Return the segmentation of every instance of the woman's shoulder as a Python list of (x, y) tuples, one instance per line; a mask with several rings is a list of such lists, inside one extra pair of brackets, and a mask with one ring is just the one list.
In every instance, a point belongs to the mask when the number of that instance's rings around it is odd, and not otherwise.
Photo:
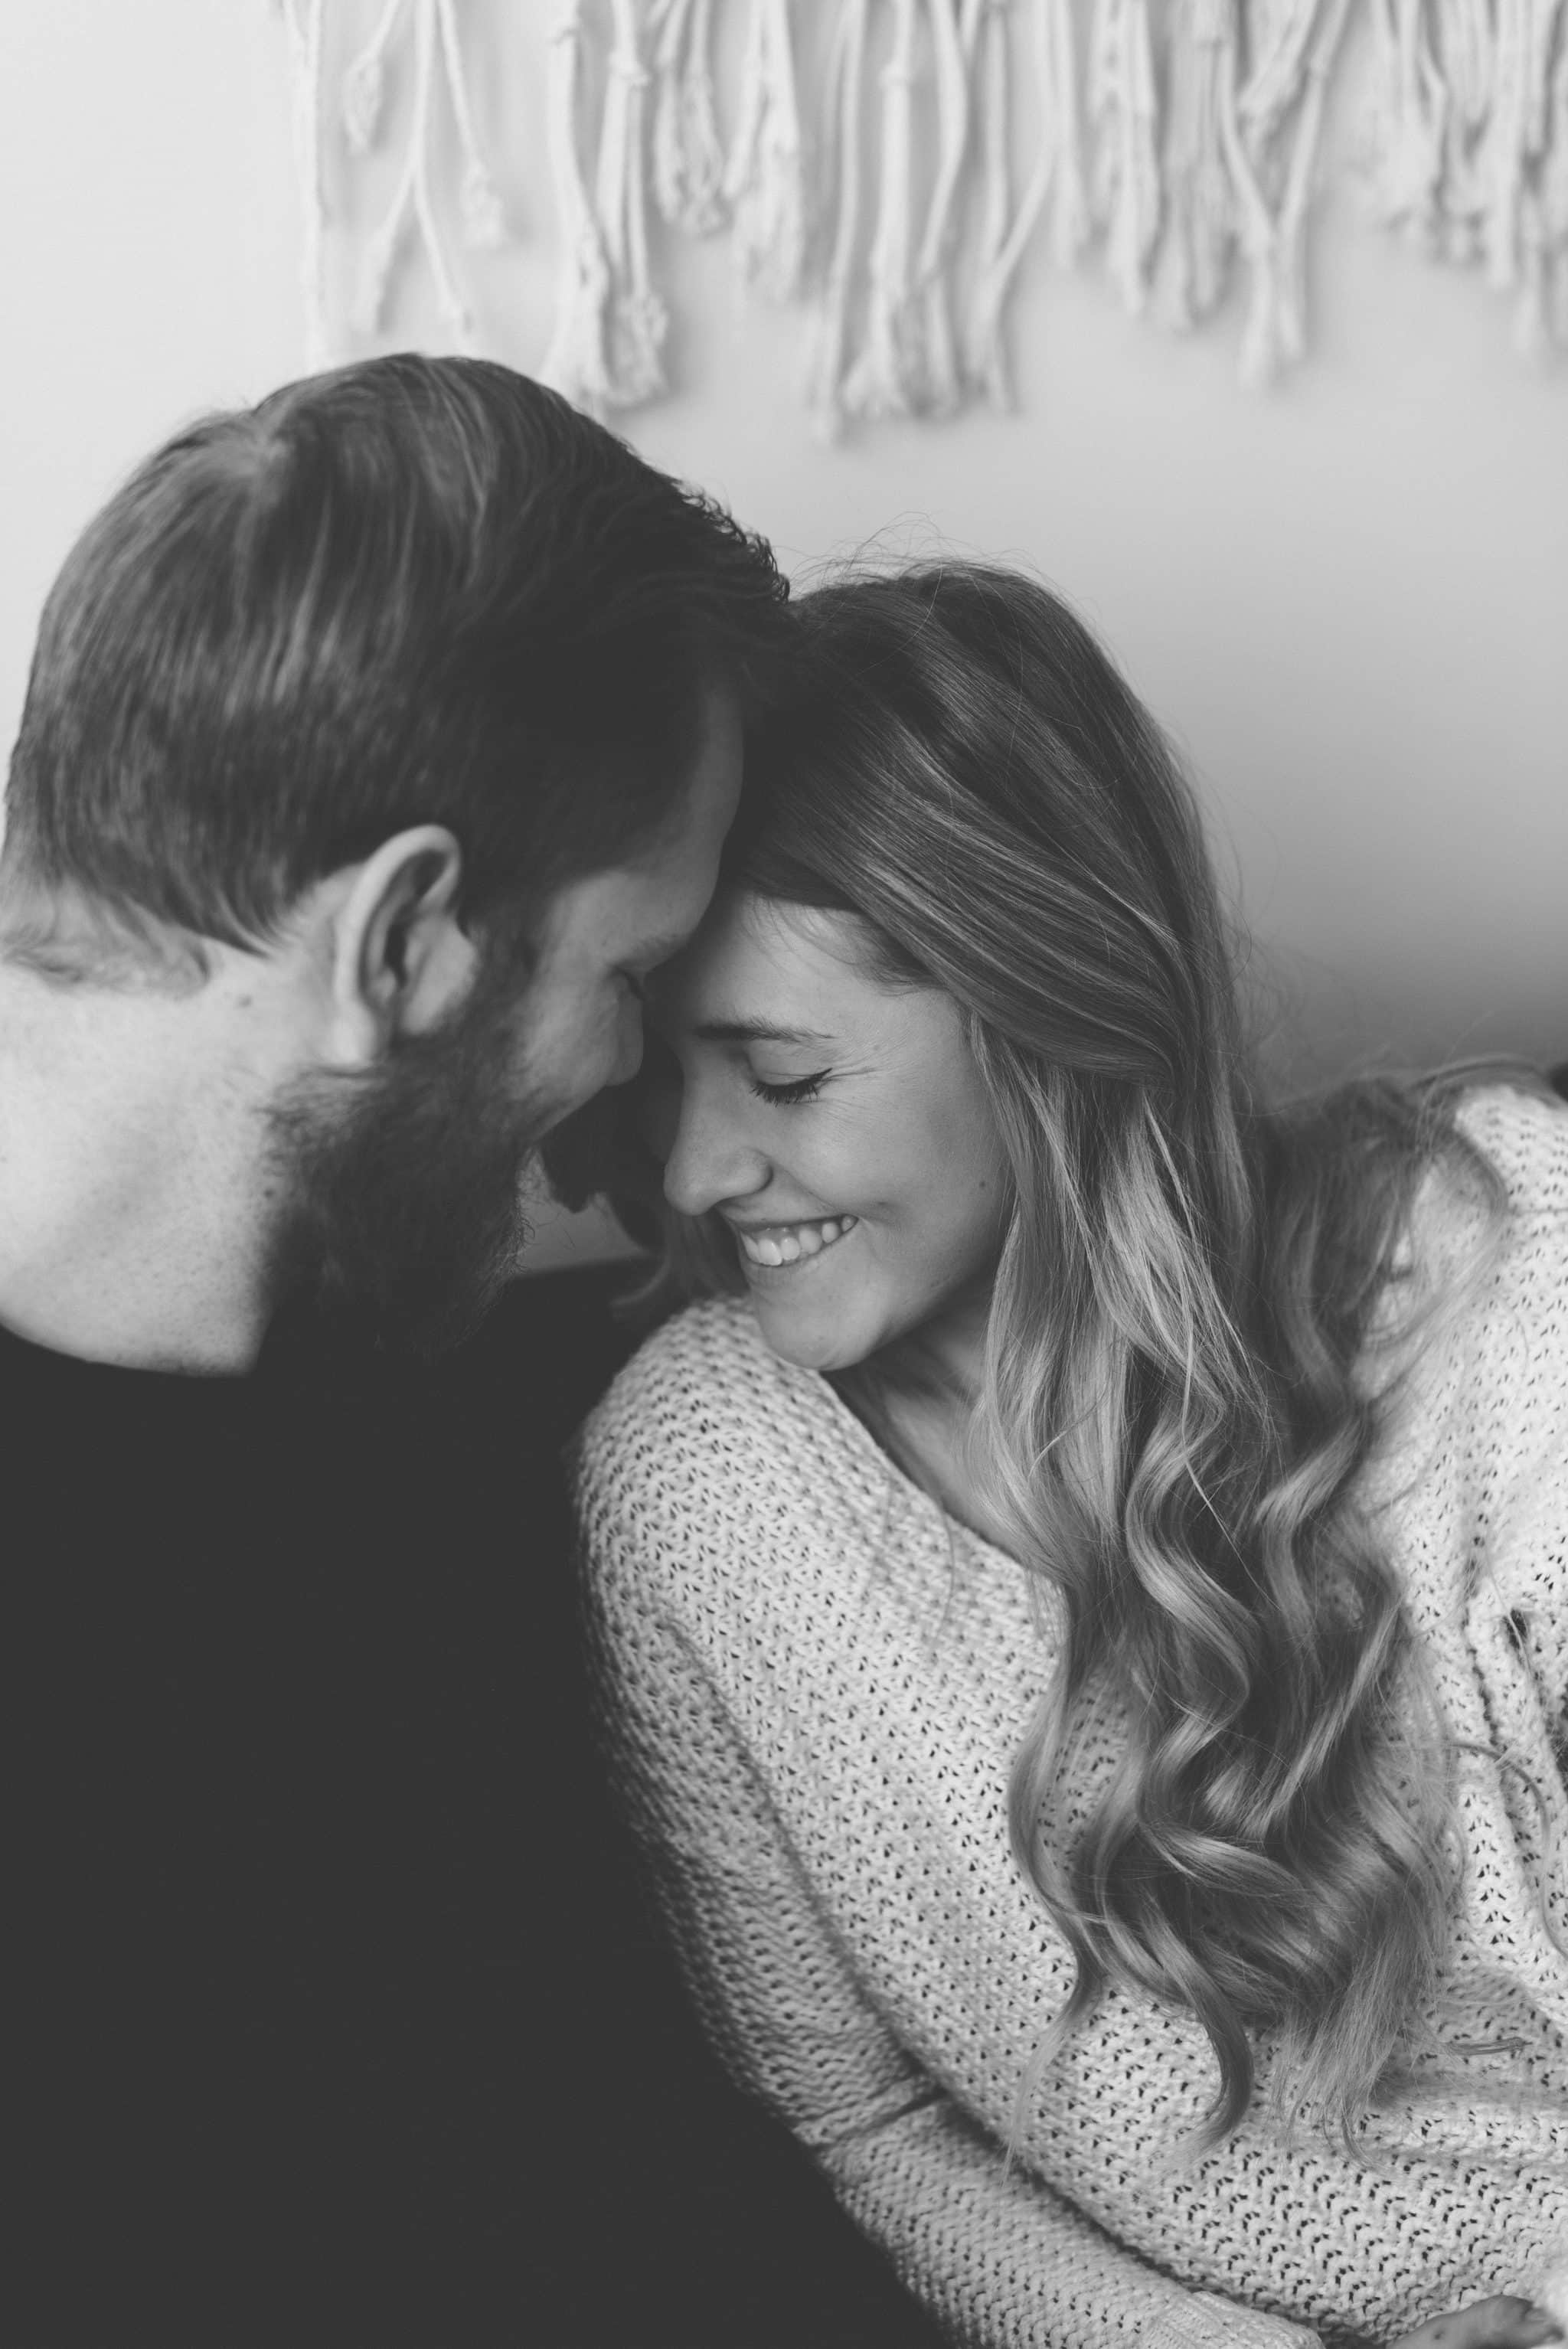
[(753, 1313), (743, 1300), (722, 1298), (688, 1306), (661, 1324), (640, 1345), (618, 1374), (587, 1423), (603, 1437), (633, 1423), (669, 1423), (675, 1432), (690, 1425), (694, 1407), (707, 1417), (746, 1417), (762, 1408), (788, 1376), (787, 1368), (761, 1340)]
[(1501, 1185), (1507, 1204), (1491, 1255), (1481, 1258), (1491, 1274), (1476, 1298), (1477, 1326), (1488, 1335), (1477, 1362), (1490, 1363), (1497, 1406), (1497, 1425), (1522, 1446), (1531, 1427), (1550, 1428), (1544, 1451), (1555, 1455), (1568, 1433), (1568, 1104), (1512, 1089), (1491, 1087), (1469, 1098), (1459, 1114), (1462, 1132), (1480, 1151)]
[(1479, 1086), (1466, 1094), (1456, 1109), (1456, 1124), (1502, 1182), (1512, 1217), (1568, 1217), (1568, 1101), (1519, 1085), (1499, 1082)]
[(613, 1493), (624, 1508), (668, 1513), (698, 1506), (712, 1510), (755, 1488), (767, 1464), (783, 1466), (830, 1439), (832, 1403), (820, 1381), (779, 1361), (767, 1347), (745, 1302), (723, 1299), (689, 1307), (655, 1330), (624, 1368), (585, 1424), (577, 1445), (578, 1488), (588, 1495)]
[[(1454, 1104), (1454, 1126), (1469, 1154), (1447, 1151), (1426, 1171), (1412, 1203), (1408, 1225), (1395, 1260), (1399, 1288), (1412, 1273), (1418, 1277), (1409, 1297), (1449, 1300), (1440, 1326), (1479, 1328), (1489, 1299), (1494, 1301), (1525, 1277), (1561, 1288), (1553, 1266), (1568, 1274), (1568, 1103), (1515, 1084), (1493, 1081), (1470, 1089)], [(1397, 1331), (1405, 1316), (1396, 1309), (1388, 1327)]]
[(1501, 1323), (1524, 1324), (1553, 1354), (1562, 1351), (1568, 1302), (1568, 1104), (1512, 1084), (1491, 1082), (1468, 1092), (1454, 1107), (1454, 1125), (1466, 1151), (1443, 1153), (1423, 1176), (1411, 1206), (1378, 1338), (1389, 1341), (1386, 1355), (1373, 1349), (1367, 1365), (1374, 1378), (1407, 1362), (1412, 1340), (1417, 1358), (1452, 1379), (1460, 1376), (1473, 1395), (1481, 1361), (1496, 1354), (1490, 1340)]
[(1568, 1458), (1568, 1105), (1511, 1085), (1491, 1083), (1468, 1093), (1456, 1108), (1455, 1125), (1480, 1166), (1450, 1156), (1429, 1171), (1418, 1192), (1398, 1263), (1399, 1274), (1387, 1325), (1389, 1351), (1374, 1361), (1373, 1377), (1398, 1371), (1423, 1423), (1442, 1425), (1455, 1455), (1470, 1455), (1488, 1482), (1550, 1474), (1561, 1507), (1563, 1458)]
[[(1439, 1322), (1429, 1390), (1433, 1433), (1426, 1502), (1412, 1504), (1418, 1525), (1406, 1546), (1406, 1567), (1413, 1584), (1428, 1587), (1435, 1626), (1491, 1619), (1496, 1658), (1487, 1672), (1534, 1672), (1551, 1707), (1560, 1706), (1568, 1675), (1568, 1587), (1563, 1572), (1568, 1525), (1568, 1104), (1512, 1086), (1489, 1085), (1465, 1097), (1456, 1121), (1502, 1187), (1504, 1216), (1477, 1218), (1483, 1243), (1458, 1286), (1455, 1313)], [(1444, 1216), (1442, 1248), (1460, 1226), (1463, 1210)], [(1520, 1622), (1528, 1626), (1528, 1649), (1509, 1663)]]
[(1456, 1122), (1468, 1139), (1480, 1150), (1501, 1177), (1516, 1212), (1568, 1215), (1568, 1102), (1554, 1093), (1507, 1081), (1479, 1085), (1464, 1095), (1456, 1111)]

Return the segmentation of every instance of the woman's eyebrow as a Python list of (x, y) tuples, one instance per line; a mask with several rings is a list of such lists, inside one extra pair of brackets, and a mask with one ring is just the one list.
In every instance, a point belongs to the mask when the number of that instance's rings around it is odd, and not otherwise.
[(691, 1031), (701, 1040), (723, 1043), (768, 1042), (788, 1044), (829, 1044), (834, 1040), (818, 1031), (779, 1026), (765, 1020), (736, 1019), (701, 1022)]

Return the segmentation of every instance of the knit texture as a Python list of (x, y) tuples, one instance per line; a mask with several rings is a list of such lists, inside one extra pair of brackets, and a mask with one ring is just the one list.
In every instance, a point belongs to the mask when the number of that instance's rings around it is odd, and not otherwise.
[[(1113, 1990), (1027, 2096), (1010, 2167), (1003, 2156), (1027, 2064), (1071, 1986), (1068, 1952), (1009, 1854), (1005, 1798), (1012, 1756), (1052, 1662), (1022, 1568), (946, 1515), (894, 1467), (824, 1380), (770, 1355), (744, 1302), (700, 1305), (658, 1331), (622, 1375), (583, 1433), (579, 1498), (612, 1739), (696, 1999), (735, 2075), (813, 2148), (844, 2203), (959, 2343), (1076, 2349), (1392, 2338), (1426, 2318), (1496, 2291), (1536, 2292), (1568, 2259), (1568, 1807), (1559, 1754), (1568, 1682), (1568, 1113), (1527, 1096), (1492, 1088), (1468, 1102), (1462, 1122), (1505, 1178), (1511, 1208), (1501, 1254), (1428, 1348), (1370, 1488), (1457, 1745), (1458, 1818), (1464, 1859), (1443, 2002), (1449, 2085), (1376, 2115), (1367, 2162), (1305, 2136), (1286, 2148), (1257, 2098), (1236, 2137), (1202, 2158), (1184, 2147), (1216, 2085), (1212, 2050), (1190, 2014)], [(1436, 1264), (1465, 1251), (1473, 1209), (1429, 1195), (1417, 1244)]]

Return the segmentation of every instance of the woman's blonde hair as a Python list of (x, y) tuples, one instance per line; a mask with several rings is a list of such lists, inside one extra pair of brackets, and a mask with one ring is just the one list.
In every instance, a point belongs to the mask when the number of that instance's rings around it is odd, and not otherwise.
[[(1014, 1196), (991, 1311), (982, 1416), (1007, 1541), (1057, 1597), (1059, 1668), (1015, 1761), (1010, 1807), (1016, 1849), (1077, 1959), (1068, 2026), (1115, 1982), (1190, 2008), (1212, 2041), (1221, 2077), (1206, 2135), (1228, 2134), (1253, 2096), (1257, 2033), (1278, 2034), (1287, 2105), (1347, 2137), (1404, 2050), (1433, 1984), (1451, 1890), (1447, 1771), (1397, 1581), (1355, 1492), (1384, 1423), (1365, 1357), (1420, 1182), (1434, 1168), (1469, 1185), (1495, 1221), (1501, 1186), (1452, 1123), (1457, 1081), (1359, 1081), (1292, 1110), (1267, 1106), (1249, 1072), (1232, 944), (1191, 791), (1158, 728), (1087, 629), (1042, 585), (1004, 569), (946, 564), (831, 584), (799, 601), (806, 661), (799, 692), (748, 748), (749, 811), (729, 856), (730, 883), (763, 898), (853, 912), (885, 981), (941, 987), (963, 1008), (1010, 1162)], [(1064, 1849), (1077, 1726), (1109, 1701), (1118, 1720), (1119, 1755)], [(735, 1285), (714, 1235), (689, 1229), (676, 1244), (691, 1286)]]

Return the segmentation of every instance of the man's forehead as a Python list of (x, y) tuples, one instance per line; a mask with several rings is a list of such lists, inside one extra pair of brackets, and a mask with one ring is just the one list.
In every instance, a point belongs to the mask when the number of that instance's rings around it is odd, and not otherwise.
[(629, 957), (653, 968), (672, 959), (688, 944), (695, 923), (677, 928), (665, 928), (640, 939), (629, 949)]
[(741, 787), (744, 732), (739, 698), (733, 688), (718, 681), (705, 688), (696, 750), (690, 773), (687, 798), (699, 820), (706, 814), (727, 830), (734, 816)]

